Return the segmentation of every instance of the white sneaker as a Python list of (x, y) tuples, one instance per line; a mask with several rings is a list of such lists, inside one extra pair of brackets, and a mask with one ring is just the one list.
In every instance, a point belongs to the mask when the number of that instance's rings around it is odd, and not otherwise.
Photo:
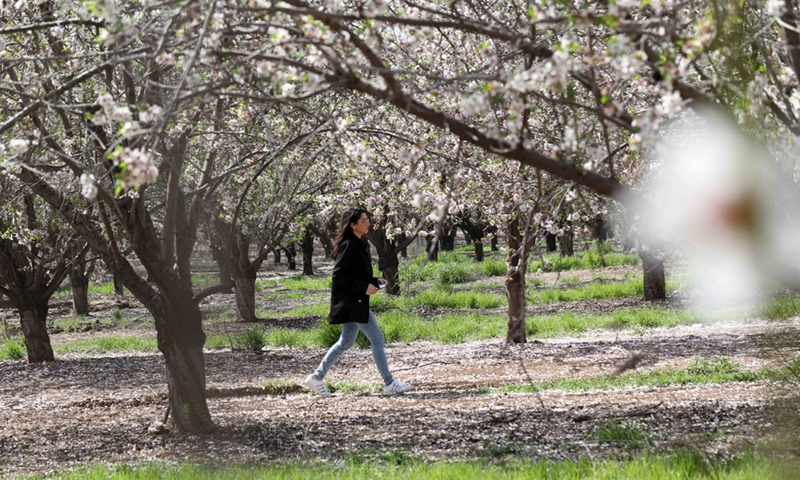
[(393, 395), (402, 393), (410, 391), (413, 388), (409, 384), (402, 382), (398, 380), (395, 380), (390, 384), (384, 387), (384, 395)]
[(312, 375), (307, 376), (304, 383), (310, 388), (315, 391), (318, 396), (322, 397), (326, 397), (330, 395), (325, 382), (320, 380), (315, 379)]

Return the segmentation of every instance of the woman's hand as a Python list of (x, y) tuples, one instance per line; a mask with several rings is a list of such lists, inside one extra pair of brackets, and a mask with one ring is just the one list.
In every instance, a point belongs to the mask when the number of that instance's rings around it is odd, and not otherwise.
[(372, 295), (380, 291), (379, 290), (375, 285), (369, 284), (368, 285), (366, 292), (367, 295)]

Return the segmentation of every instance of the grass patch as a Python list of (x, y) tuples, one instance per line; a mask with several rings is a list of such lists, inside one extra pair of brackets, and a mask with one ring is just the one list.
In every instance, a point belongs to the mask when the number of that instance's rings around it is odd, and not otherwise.
[(357, 394), (361, 395), (371, 393), (382, 393), (383, 385), (379, 383), (355, 382), (338, 382), (332, 385), (331, 391), (336, 392), (350, 394)]
[(621, 423), (617, 421), (601, 422), (596, 428), (592, 437), (598, 442), (611, 443), (622, 443), (626, 448), (633, 449), (637, 449), (644, 445), (647, 441), (647, 435), (631, 422)]
[(298, 385), (296, 381), (285, 379), (272, 379), (262, 382), (259, 386), (269, 395), (283, 395), (289, 393), (295, 393), (298, 389)]
[(99, 336), (93, 338), (73, 341), (62, 345), (54, 346), (54, 353), (59, 354), (77, 353), (84, 354), (90, 354), (108, 352), (120, 352), (124, 351), (137, 352), (153, 352), (157, 351), (157, 342), (156, 338), (145, 338), (133, 336), (115, 336)]
[(764, 313), (767, 318), (774, 320), (784, 320), (796, 316), (800, 313), (800, 296), (787, 296), (776, 299), (767, 305)]
[[(507, 479), (534, 480), (554, 479), (573, 480), (591, 478), (595, 480), (627, 479), (631, 480), (670, 479), (723, 479), (756, 480), (786, 478), (780, 476), (791, 471), (749, 452), (728, 460), (713, 460), (694, 450), (683, 449), (662, 455), (641, 453), (626, 459), (588, 459), (532, 462), (509, 458), (502, 462), (487, 459), (474, 461), (465, 460), (426, 462), (418, 459), (406, 452), (389, 450), (374, 452), (366, 451), (354, 457), (335, 462), (301, 461), (278, 463), (269, 465), (216, 463), (211, 464), (147, 462), (136, 465), (105, 465), (81, 468), (47, 477), (65, 480), (133, 479), (144, 480), (168, 478), (174, 480), (291, 479), (307, 479), (336, 480), (344, 478), (353, 480), (378, 478), (390, 480), (404, 480), (411, 478), (503, 480)], [(495, 445), (492, 451), (512, 453), (517, 450)]]
[[(630, 297), (641, 297), (644, 293), (644, 285), (641, 279), (620, 282), (604, 283), (592, 283), (579, 286), (572, 288), (565, 288), (561, 287), (542, 289), (528, 289), (526, 296), (527, 300), (532, 304), (538, 304), (562, 302), (596, 299)], [(667, 281), (667, 292), (671, 292), (675, 290), (675, 286)]]
[(529, 316), (526, 322), (526, 333), (530, 336), (541, 338), (555, 338), (566, 336), (578, 335), (594, 329), (652, 328), (661, 327), (671, 327), (693, 323), (693, 316), (688, 312), (655, 307), (635, 308), (622, 309), (604, 314), (578, 313), (566, 311), (551, 315)]
[(10, 360), (15, 361), (25, 359), (27, 355), (25, 344), (23, 339), (12, 339), (8, 338), (2, 345), (0, 349), (0, 361)]
[(615, 388), (648, 387), (663, 387), (671, 385), (704, 384), (718, 384), (732, 382), (751, 382), (761, 380), (774, 380), (787, 372), (783, 370), (778, 371), (768, 368), (763, 368), (751, 371), (744, 371), (740, 365), (724, 357), (714, 358), (697, 357), (684, 369), (665, 369), (647, 372), (632, 372), (616, 376), (608, 375), (580, 378), (562, 378), (531, 385), (527, 384), (507, 385), (482, 389), (479, 393), (536, 393), (545, 390), (583, 391), (592, 390), (605, 390)]
[(499, 260), (486, 259), (480, 263), (480, 269), (482, 273), (485, 277), (496, 277), (500, 276), (505, 277), (507, 274), (507, 266), (505, 261)]
[(536, 271), (540, 269), (545, 271), (584, 270), (608, 267), (623, 266), (632, 266), (639, 265), (641, 261), (638, 255), (625, 253), (614, 252), (608, 244), (600, 248), (595, 244), (585, 251), (569, 257), (561, 257), (558, 252), (547, 253), (538, 259), (532, 260), (529, 265), (530, 271)]

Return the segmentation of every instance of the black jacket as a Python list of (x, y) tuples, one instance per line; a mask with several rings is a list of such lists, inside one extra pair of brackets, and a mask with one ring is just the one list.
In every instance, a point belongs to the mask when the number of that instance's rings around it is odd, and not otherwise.
[(340, 324), (348, 322), (367, 323), (369, 319), (369, 297), (366, 293), (368, 284), (378, 285), (377, 278), (373, 274), (369, 246), (366, 241), (354, 235), (343, 240), (338, 248), (332, 275), (331, 309), (327, 320), (332, 324)]

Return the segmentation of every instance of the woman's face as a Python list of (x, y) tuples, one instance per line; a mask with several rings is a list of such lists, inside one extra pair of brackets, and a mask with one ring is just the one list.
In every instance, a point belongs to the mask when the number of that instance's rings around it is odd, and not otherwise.
[(370, 227), (370, 221), (366, 213), (362, 213), (357, 222), (349, 224), (352, 228), (355, 235), (360, 238), (368, 232)]

